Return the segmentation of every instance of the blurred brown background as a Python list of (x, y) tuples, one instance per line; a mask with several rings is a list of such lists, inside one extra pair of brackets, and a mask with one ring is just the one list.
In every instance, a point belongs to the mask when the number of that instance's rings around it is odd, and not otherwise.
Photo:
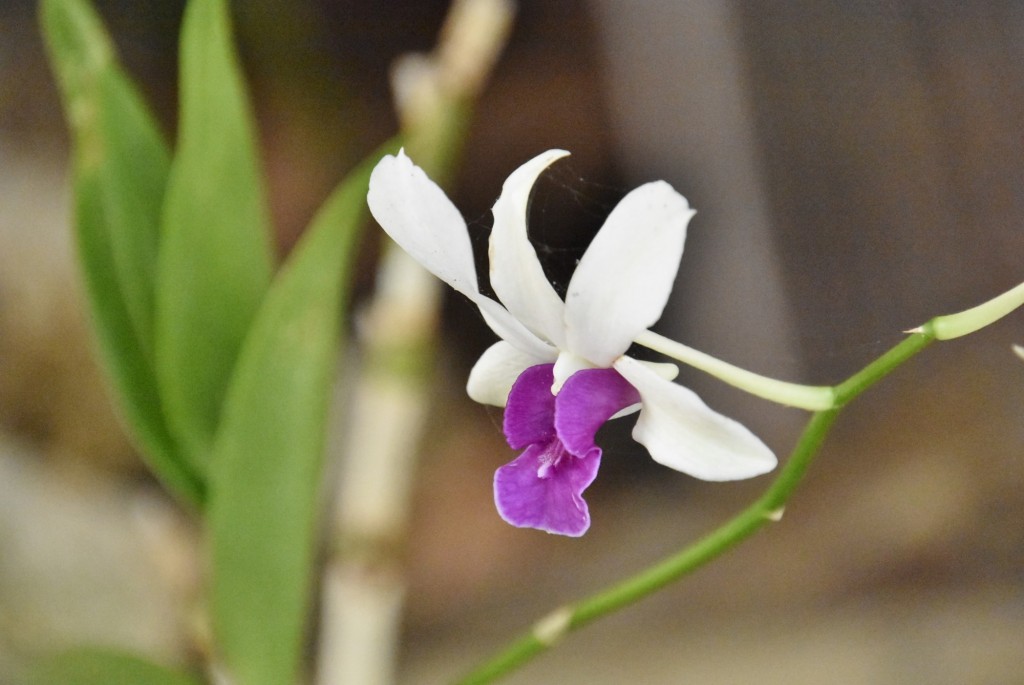
[[(697, 207), (676, 291), (661, 327), (668, 335), (754, 370), (802, 382), (833, 383), (856, 371), (929, 317), (970, 307), (1024, 280), (1024, 3), (989, 0), (970, 2), (522, 2), (511, 42), (478, 109), (453, 197), (482, 242), (502, 180), (518, 163), (551, 146), (574, 152), (540, 183), (531, 223), (551, 276), (561, 282), (617, 198), (641, 182), (664, 177)], [(967, 339), (935, 345), (846, 410), (783, 522), (678, 586), (579, 634), (514, 677), (509, 683), (1024, 683), (1024, 364), (1010, 353), (1011, 342), (1024, 343), (1024, 312)], [(18, 662), (34, 649), (89, 640), (141, 649), (169, 661), (189, 658), (180, 597), (195, 586), (190, 530), (147, 478), (118, 427), (91, 355), (69, 240), (65, 131), (29, 1), (0, 4), (0, 682), (14, 681)], [(683, 546), (752, 500), (767, 482), (700, 483), (656, 466), (628, 439), (628, 424), (606, 428), (603, 473), (588, 494), (595, 523), (585, 538), (573, 541), (505, 527), (490, 503), (490, 474), (512, 456), (500, 434), (500, 413), (471, 404), (461, 390), (469, 366), (491, 338), (470, 306), (453, 296), (447, 303), (434, 423), (420, 468), (408, 558), (411, 584), (401, 668), (403, 683), (444, 682), (558, 604), (580, 597)], [(288, 249), (336, 179), (396, 128), (386, 80), (394, 56), (432, 47), (446, 2), (235, 2), (240, 47), (250, 77), (282, 252)], [(171, 133), (174, 125), (175, 49), (181, 1), (98, 1), (125, 61)], [(714, 407), (751, 425), (782, 456), (790, 448), (805, 415), (754, 400), (690, 370), (681, 376)], [(370, 288), (372, 249), (368, 249), (360, 292)]]

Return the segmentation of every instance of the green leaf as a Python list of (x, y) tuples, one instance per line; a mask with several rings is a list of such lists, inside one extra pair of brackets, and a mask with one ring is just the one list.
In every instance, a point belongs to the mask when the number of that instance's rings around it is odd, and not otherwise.
[(103, 362), (115, 388), (120, 409), (150, 465), (165, 484), (185, 500), (195, 504), (202, 499), (202, 483), (183, 460), (166, 426), (159, 398), (153, 356), (154, 276), (156, 265), (160, 215), (169, 162), (169, 152), (145, 103), (115, 60), (113, 48), (98, 16), (85, 0), (43, 0), (39, 15), (53, 70), (57, 76), (73, 141), (74, 217), (78, 255), (82, 267), (89, 304)]
[(180, 112), (178, 145), (171, 169), (165, 199), (157, 285), (157, 374), (169, 424), (196, 471), (205, 472), (225, 393), (241, 345), (270, 280), (272, 264), (269, 224), (255, 143), (254, 126), (248, 106), (244, 82), (232, 44), (230, 22), (225, 0), (191, 0), (185, 9), (180, 48)]
[(152, 663), (132, 655), (103, 649), (80, 648), (58, 654), (37, 664), (30, 674), (31, 685), (199, 685), (199, 681), (189, 676)]
[(211, 603), (217, 648), (238, 685), (277, 685), (294, 682), (301, 657), (309, 606), (326, 418), (339, 343), (340, 324), (347, 298), (347, 276), (359, 227), (366, 219), (365, 198), (372, 164), (368, 162), (350, 174), (325, 203), (272, 286), (247, 339), (228, 393), (210, 472), (211, 488), (209, 515), (212, 566)]

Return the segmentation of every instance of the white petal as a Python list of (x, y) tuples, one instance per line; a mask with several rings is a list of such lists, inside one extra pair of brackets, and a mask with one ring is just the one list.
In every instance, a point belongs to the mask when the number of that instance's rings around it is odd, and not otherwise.
[(629, 193), (614, 209), (584, 254), (569, 284), (566, 300), (565, 316), (567, 348), (601, 366), (610, 365), (615, 358), (624, 353), (637, 335), (654, 324), (660, 318), (672, 288), (683, 252), (687, 223), (694, 214), (686, 200), (667, 183), (660, 181), (643, 185)]
[(495, 344), (486, 350), (476, 363), (470, 373), (467, 385), (467, 391), (471, 399), (480, 403), (504, 407), (513, 384), (524, 370), (535, 365), (550, 362), (550, 359), (538, 358), (524, 353), (503, 340)]
[(556, 394), (560, 391), (562, 386), (568, 378), (578, 371), (584, 369), (594, 368), (594, 365), (584, 359), (566, 351), (560, 351), (556, 360), (553, 371), (554, 381), (552, 388), (552, 392)]
[(554, 361), (558, 350), (536, 336), (514, 317), (499, 303), (481, 294), (471, 298), (478, 306), (485, 322), (499, 337), (508, 342), (525, 354), (550, 361)]
[(535, 251), (528, 238), (527, 227), (527, 211), (532, 187), (542, 171), (556, 160), (570, 153), (560, 150), (551, 150), (536, 157), (517, 169), (504, 183), (501, 195), (493, 207), (494, 223), (489, 242), (490, 282), (495, 292), (508, 311), (534, 332), (560, 347), (564, 347), (564, 304), (545, 276)]
[(704, 480), (721, 481), (749, 478), (771, 471), (777, 464), (777, 459), (770, 449), (743, 425), (712, 410), (692, 391), (663, 379), (636, 360), (623, 356), (615, 362), (614, 368), (639, 391), (642, 401), (642, 409), (633, 433), (633, 438), (646, 446), (654, 460), (666, 466)]
[(472, 250), (465, 222), (458, 210), (435, 183), (401, 151), (397, 156), (386, 156), (377, 164), (371, 175), (367, 199), (370, 210), (374, 217), (391, 238), (425, 268), (460, 292), (472, 297), (478, 295), (478, 286)]
[[(675, 364), (670, 363), (643, 361), (638, 362), (662, 378), (669, 381), (673, 380), (679, 374), (679, 368)], [(611, 419), (615, 419), (623, 417), (639, 411), (642, 406), (640, 402), (625, 408), (611, 417)]]
[(679, 373), (679, 368), (676, 364), (668, 362), (656, 362), (639, 360), (641, 364), (648, 368), (659, 376), (669, 381), (675, 380)]

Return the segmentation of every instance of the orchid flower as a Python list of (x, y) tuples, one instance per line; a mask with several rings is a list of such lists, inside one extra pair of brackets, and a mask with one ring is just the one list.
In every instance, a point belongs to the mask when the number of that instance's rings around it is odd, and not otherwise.
[(671, 381), (677, 370), (673, 365), (644, 363), (624, 354), (636, 338), (660, 318), (675, 280), (692, 211), (685, 199), (663, 180), (645, 184), (627, 194), (611, 213), (577, 265), (563, 301), (547, 279), (527, 234), (527, 209), (532, 188), (542, 171), (568, 152), (552, 149), (525, 163), (508, 178), (493, 209), (494, 223), (489, 242), (490, 283), (500, 302), (480, 293), (466, 222), (440, 188), (402, 152), (382, 159), (372, 173), (367, 200), (372, 214), (392, 239), (428, 270), (476, 303), (485, 321), (501, 339), (484, 352), (471, 371), (466, 389), (472, 400), (505, 408), (504, 431), (511, 448), (524, 450), (519, 457), (497, 470), (493, 484), (499, 514), (512, 525), (572, 536), (582, 535), (590, 525), (589, 509), (581, 494), (595, 478), (602, 457), (593, 437), (606, 420), (640, 409), (633, 435), (658, 463), (707, 481), (745, 479), (770, 471), (778, 463), (772, 451), (745, 427), (707, 407), (695, 393)]

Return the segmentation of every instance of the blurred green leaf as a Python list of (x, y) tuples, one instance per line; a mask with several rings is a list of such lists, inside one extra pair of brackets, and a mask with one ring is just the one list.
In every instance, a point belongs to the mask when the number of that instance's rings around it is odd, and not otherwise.
[(376, 155), (349, 175), (328, 199), (276, 279), (247, 338), (228, 395), (212, 461), (209, 518), (212, 551), (211, 603), (217, 647), (239, 685), (277, 685), (294, 682), (300, 661), (309, 612), (326, 418), (339, 343), (339, 331), (347, 299), (349, 270), (359, 229), (366, 218), (366, 195), (370, 170), (380, 156)]
[(180, 50), (180, 113), (178, 143), (167, 186), (157, 284), (157, 374), (169, 424), (196, 471), (205, 472), (226, 389), (242, 343), (269, 282), (272, 270), (272, 249), (261, 174), (256, 152), (254, 128), (242, 74), (232, 44), (230, 21), (225, 0), (190, 0), (184, 14)]
[(132, 655), (96, 648), (80, 648), (58, 654), (39, 663), (29, 674), (31, 685), (199, 685), (199, 681), (179, 672), (170, 670)]
[(43, 0), (39, 16), (53, 69), (57, 76), (73, 141), (74, 211), (78, 253), (101, 355), (117, 394), (120, 407), (153, 470), (174, 492), (193, 504), (202, 499), (202, 482), (183, 460), (168, 431), (158, 395), (153, 355), (154, 276), (159, 235), (159, 219), (169, 163), (168, 150), (152, 117), (135, 88), (115, 60), (112, 46), (99, 18), (86, 0)]

